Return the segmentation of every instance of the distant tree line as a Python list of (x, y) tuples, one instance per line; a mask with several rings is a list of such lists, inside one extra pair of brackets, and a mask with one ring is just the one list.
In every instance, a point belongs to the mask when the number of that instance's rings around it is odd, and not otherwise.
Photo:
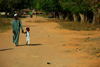
[[(29, 4), (30, 0), (0, 0), (0, 12), (6, 11), (5, 12), (5, 17), (7, 17), (7, 13), (9, 12), (13, 12), (15, 10), (19, 10), (20, 9), (29, 7), (30, 5)], [(28, 4), (29, 6), (27, 6)]]
[(90, 22), (94, 24), (99, 24), (100, 22), (100, 0), (0, 0), (0, 11), (2, 11), (2, 10), (6, 12), (7, 13), (9, 11), (20, 9), (27, 8), (36, 8), (38, 10), (46, 12), (50, 12), (55, 11), (55, 12), (60, 14), (60, 19), (62, 16), (62, 19), (66, 19), (67, 17), (67, 20), (75, 21), (76, 22), (78, 21), (82, 23), (86, 22), (84, 23)]

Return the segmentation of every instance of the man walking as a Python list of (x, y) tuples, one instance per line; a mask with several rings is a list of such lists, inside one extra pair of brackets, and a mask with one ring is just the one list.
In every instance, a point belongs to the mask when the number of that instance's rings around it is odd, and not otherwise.
[(12, 24), (13, 36), (13, 44), (14, 42), (16, 46), (18, 46), (19, 38), (20, 30), (20, 26), (23, 34), (24, 32), (21, 21), (20, 20), (19, 18), (18, 20), (17, 14), (14, 14), (14, 19), (12, 20)]

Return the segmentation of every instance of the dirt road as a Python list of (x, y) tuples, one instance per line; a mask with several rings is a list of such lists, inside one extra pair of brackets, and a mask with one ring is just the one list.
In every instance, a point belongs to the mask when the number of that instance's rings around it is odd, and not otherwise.
[(17, 47), (13, 44), (12, 39), (12, 30), (10, 30), (4, 33), (0, 33), (0, 67), (100, 67), (100, 58), (98, 54), (99, 54), (100, 44), (100, 31), (72, 31), (65, 29), (60, 29), (58, 24), (55, 22), (49, 21), (49, 23), (47, 18), (39, 17), (35, 18), (33, 15), (33, 18), (29, 18), (29, 17), (22, 19), (21, 19), (24, 30), (27, 28), (25, 27), (30, 27), (30, 36), (31, 44), (26, 46), (26, 35), (21, 33), (20, 34), (19, 47)]

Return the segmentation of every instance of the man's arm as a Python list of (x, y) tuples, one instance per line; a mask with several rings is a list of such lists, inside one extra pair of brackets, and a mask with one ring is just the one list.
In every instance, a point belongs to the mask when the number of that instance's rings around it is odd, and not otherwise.
[(23, 27), (21, 21), (22, 20), (19, 20), (20, 28), (21, 26), (22, 33), (24, 33)]
[(13, 23), (14, 21), (12, 19), (12, 30), (15, 35), (15, 28)]

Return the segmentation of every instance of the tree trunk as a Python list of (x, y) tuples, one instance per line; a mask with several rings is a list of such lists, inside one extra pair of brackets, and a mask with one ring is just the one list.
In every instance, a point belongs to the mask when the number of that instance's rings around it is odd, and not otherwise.
[(7, 16), (7, 11), (5, 11), (5, 19)]
[(94, 12), (93, 18), (93, 22), (91, 23), (95, 24), (96, 22), (96, 14)]
[(93, 22), (91, 23), (95, 24), (99, 24), (100, 22), (100, 18), (99, 20), (100, 16), (99, 11), (97, 12), (93, 12), (94, 14), (93, 18)]
[(63, 19), (63, 14), (60, 14), (60, 19)]
[(79, 14), (81, 19), (81, 23), (84, 23), (85, 22), (85, 18), (84, 14)]
[(87, 13), (84, 17), (84, 22), (88, 23), (87, 22), (88, 20), (87, 15)]
[(99, 15), (94, 14), (93, 18), (93, 22), (91, 23), (95, 24), (99, 24), (100, 21), (99, 16)]
[(99, 15), (96, 15), (96, 24), (99, 24), (100, 20), (99, 19)]
[(69, 21), (69, 14), (67, 14), (67, 16), (65, 18), (66, 21)]
[(77, 15), (73, 14), (74, 22), (76, 22), (78, 21), (77, 18), (78, 20)]

